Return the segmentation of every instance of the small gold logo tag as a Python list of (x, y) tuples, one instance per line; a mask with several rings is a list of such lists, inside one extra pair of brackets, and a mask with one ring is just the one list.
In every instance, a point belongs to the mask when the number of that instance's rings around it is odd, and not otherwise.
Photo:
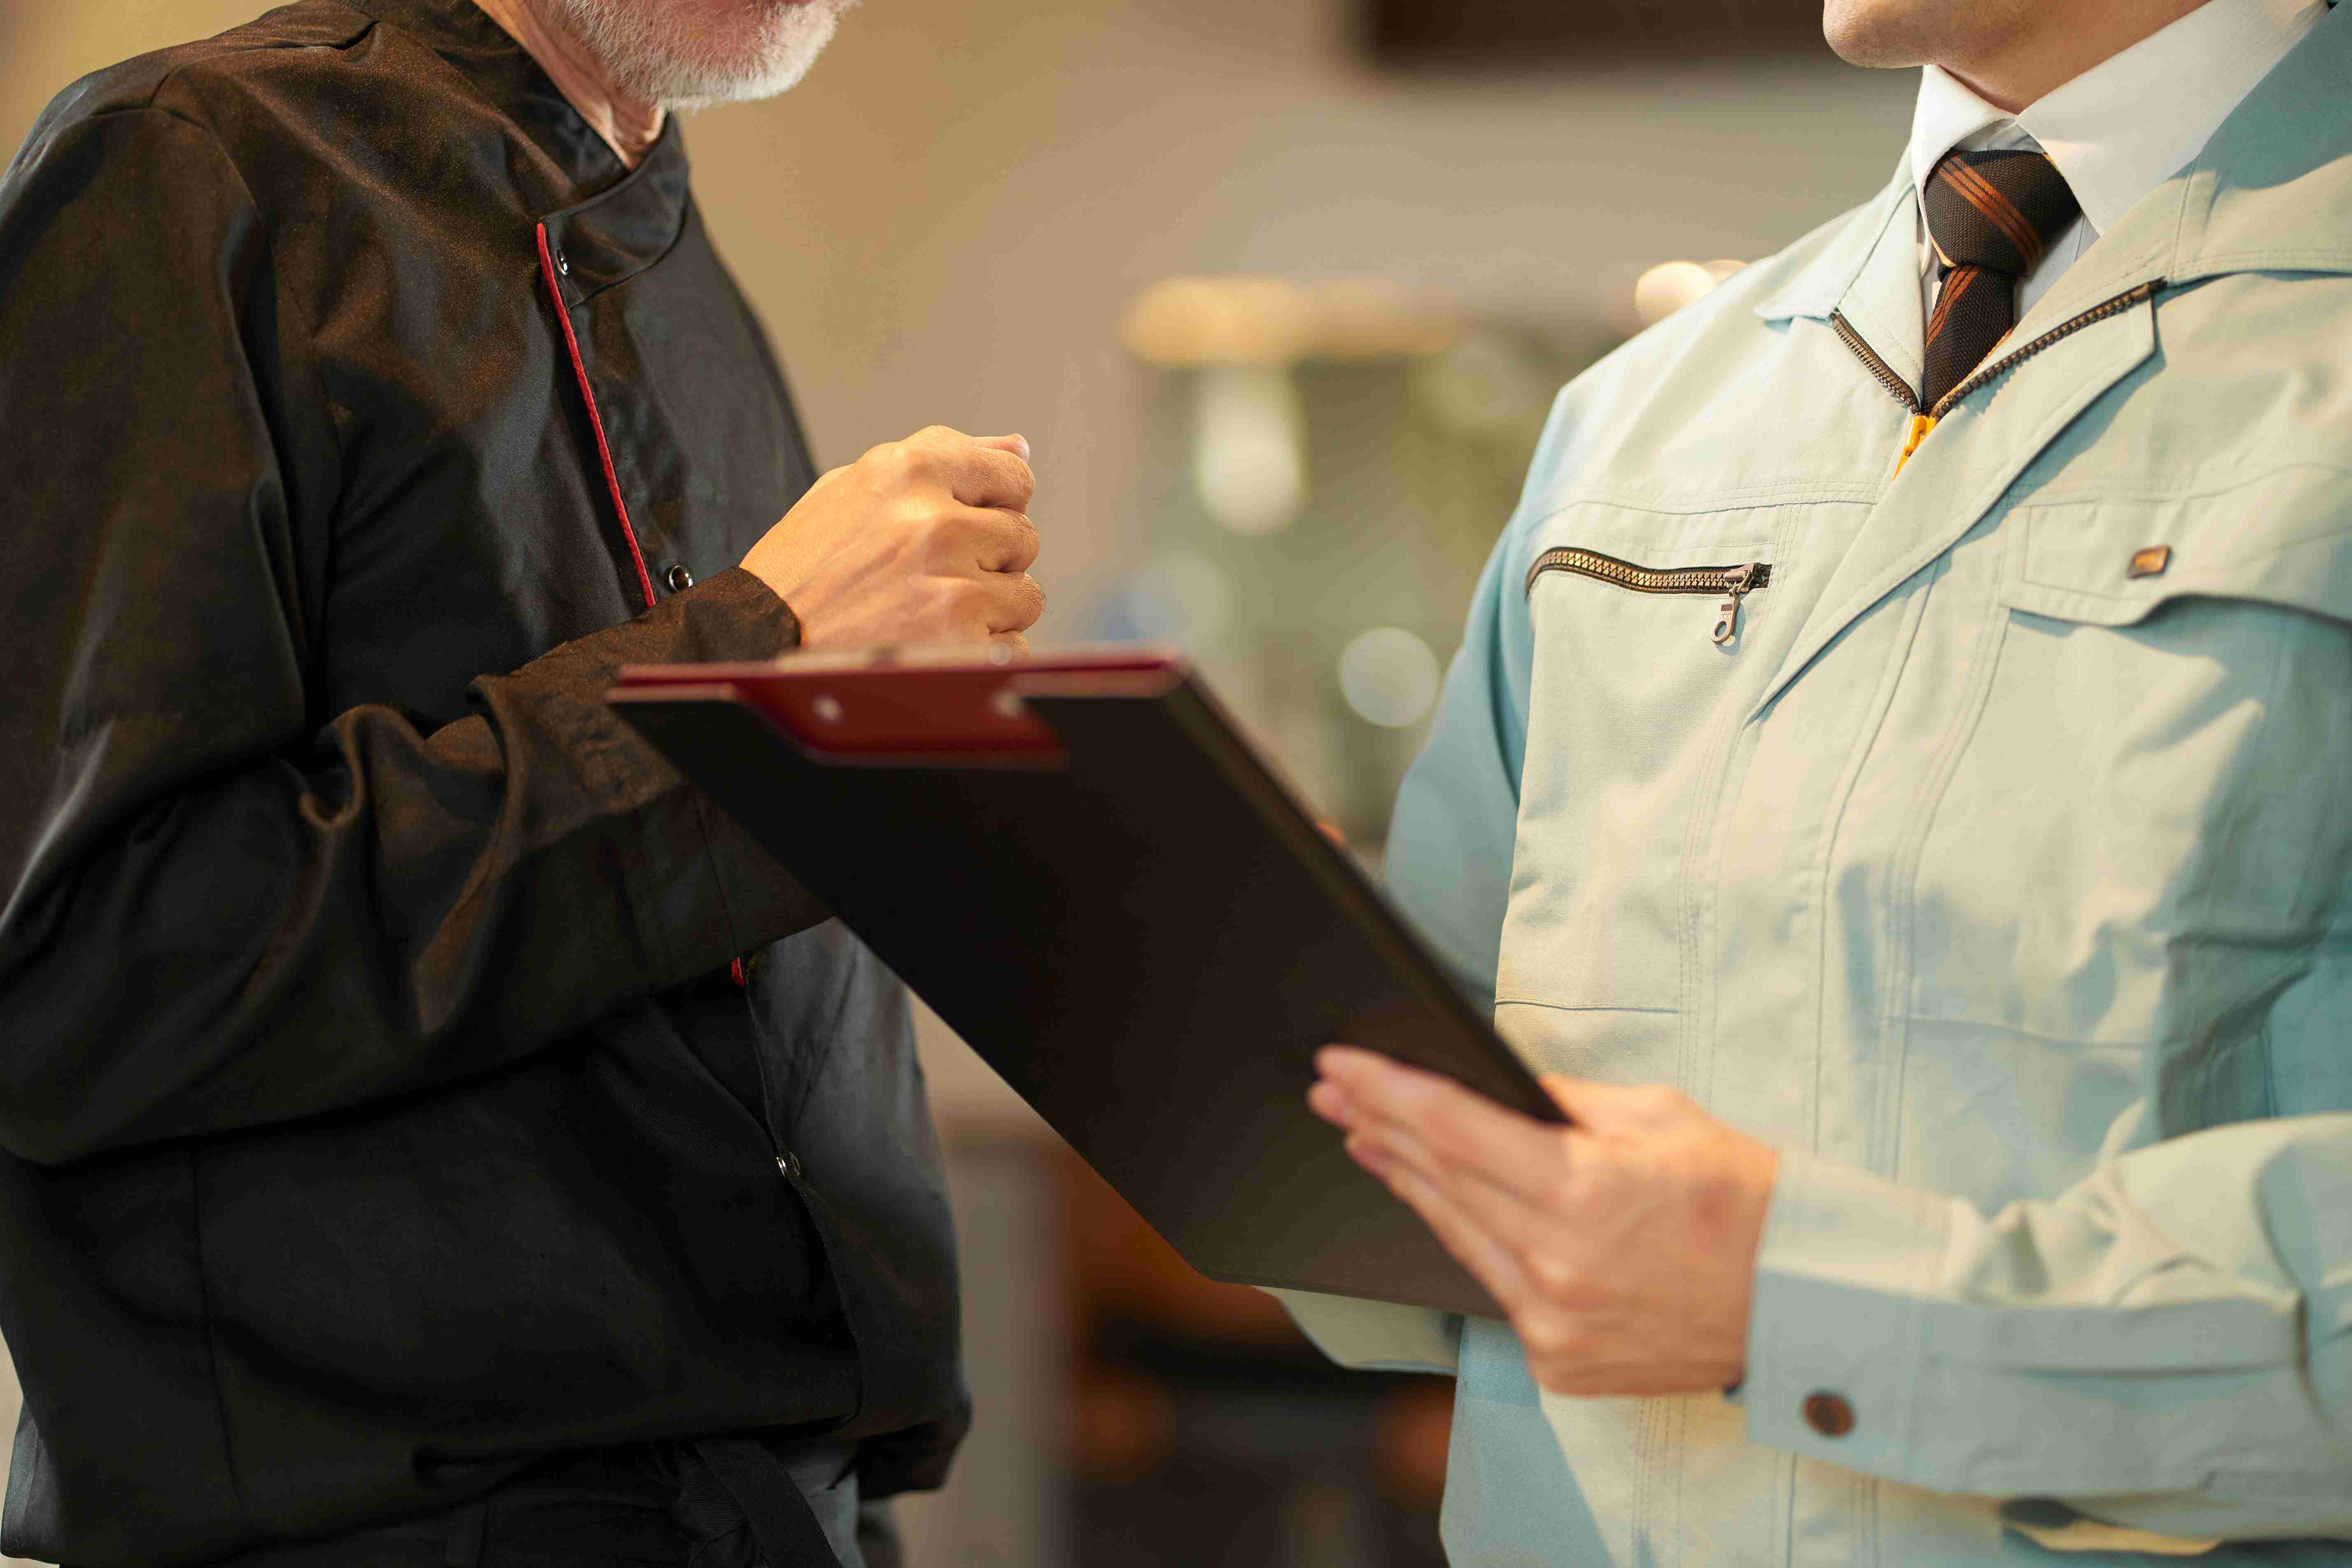
[(2162, 574), (2168, 566), (2171, 552), (2168, 545), (2154, 545), (2138, 550), (2130, 558), (2126, 573), (2128, 578), (2140, 578)]

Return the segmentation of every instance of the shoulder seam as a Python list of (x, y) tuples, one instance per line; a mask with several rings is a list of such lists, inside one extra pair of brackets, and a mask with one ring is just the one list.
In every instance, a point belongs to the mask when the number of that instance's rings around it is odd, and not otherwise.
[[(257, 54), (286, 50), (321, 49), (346, 50), (354, 47), (382, 25), (378, 19), (355, 11), (352, 14), (361, 25), (349, 36), (335, 43), (302, 42), (289, 40), (245, 43), (220, 49), (216, 55), (175, 64), (157, 79), (142, 108), (159, 108), (155, 101), (162, 92), (185, 71), (221, 58), (247, 54)], [(174, 113), (168, 110), (158, 110), (162, 112)]]

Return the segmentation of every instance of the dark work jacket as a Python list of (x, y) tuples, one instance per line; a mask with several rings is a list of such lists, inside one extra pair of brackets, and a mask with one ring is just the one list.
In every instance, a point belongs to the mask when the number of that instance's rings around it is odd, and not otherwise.
[(0, 189), (0, 1323), (26, 1391), (5, 1518), (9, 1552), (68, 1563), (173, 1563), (456, 1503), (552, 1449), (735, 1430), (856, 1436), (868, 1494), (937, 1482), (964, 1421), (950, 1226), (900, 987), (774, 863), (610, 714), (600, 697), (621, 663), (766, 658), (795, 642), (791, 612), (734, 563), (813, 480), (804, 442), (761, 329), (705, 237), (677, 126), (627, 172), (522, 52), (466, 0), (302, 0), (234, 33), (100, 72), (48, 108)]

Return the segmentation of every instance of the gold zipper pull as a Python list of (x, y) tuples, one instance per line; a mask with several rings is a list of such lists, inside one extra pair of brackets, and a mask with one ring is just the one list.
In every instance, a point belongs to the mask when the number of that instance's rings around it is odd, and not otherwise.
[(1912, 417), (1906, 434), (1906, 443), (1899, 456), (1894, 473), (1898, 475), (1912, 455), (1916, 453), (1927, 434), (1934, 428), (1937, 421), (1935, 416), (1926, 414), (1915, 414)]
[(1719, 607), (1719, 617), (1713, 630), (1713, 641), (1718, 646), (1727, 646), (1737, 637), (1740, 598), (1748, 591), (1753, 578), (1760, 563), (1751, 563), (1727, 571), (1724, 574), (1724, 584), (1727, 595)]

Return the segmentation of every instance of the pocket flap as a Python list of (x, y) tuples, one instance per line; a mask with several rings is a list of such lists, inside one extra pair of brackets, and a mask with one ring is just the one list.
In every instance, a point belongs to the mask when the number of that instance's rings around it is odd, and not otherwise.
[(2169, 600), (2191, 595), (2253, 600), (2352, 622), (2352, 470), (2302, 464), (2228, 487), (2160, 498), (2111, 498), (2029, 504), (2016, 510), (2022, 542), (2011, 552), (2004, 598), (2012, 608), (2032, 614), (2105, 626), (2133, 625)]

